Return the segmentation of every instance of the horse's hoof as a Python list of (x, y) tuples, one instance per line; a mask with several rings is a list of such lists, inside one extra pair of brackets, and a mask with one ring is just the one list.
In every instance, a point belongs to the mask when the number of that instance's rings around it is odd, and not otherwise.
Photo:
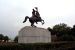
[(37, 26), (33, 26), (31, 27), (35, 27)]
[(36, 27), (38, 26), (33, 26)]
[(35, 27), (37, 26), (32, 26)]
[(42, 25), (44, 24), (43, 22)]

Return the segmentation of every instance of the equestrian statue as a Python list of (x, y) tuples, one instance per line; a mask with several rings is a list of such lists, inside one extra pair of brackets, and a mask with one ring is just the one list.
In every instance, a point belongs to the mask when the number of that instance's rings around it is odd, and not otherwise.
[(27, 20), (28, 19), (29, 19), (29, 23), (30, 22), (32, 27), (36, 27), (34, 24), (34, 23), (39, 24), (36, 22), (41, 22), (43, 26), (44, 22), (45, 23), (43, 19), (42, 20), (38, 11), (38, 8), (36, 6), (34, 11), (34, 9), (31, 10), (33, 10), (32, 13), (32, 17), (30, 17), (26, 16), (23, 22), (24, 24)]

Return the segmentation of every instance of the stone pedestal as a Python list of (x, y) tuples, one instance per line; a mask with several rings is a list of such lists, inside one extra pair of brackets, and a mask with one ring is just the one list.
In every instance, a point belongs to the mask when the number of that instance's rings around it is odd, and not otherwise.
[(23, 28), (19, 31), (18, 42), (19, 43), (46, 43), (51, 42), (51, 34), (47, 29), (35, 27), (33, 27), (27, 26)]

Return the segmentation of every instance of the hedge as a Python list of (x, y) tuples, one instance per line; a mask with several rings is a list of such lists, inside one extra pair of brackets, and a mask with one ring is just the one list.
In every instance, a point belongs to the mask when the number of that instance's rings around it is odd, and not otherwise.
[(26, 44), (20, 43), (0, 43), (0, 50), (75, 50), (75, 42), (56, 42), (52, 43), (30, 43)]

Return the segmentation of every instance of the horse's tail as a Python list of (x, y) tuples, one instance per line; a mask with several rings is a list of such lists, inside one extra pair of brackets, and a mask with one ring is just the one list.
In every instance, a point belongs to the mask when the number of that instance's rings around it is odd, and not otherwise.
[(27, 19), (30, 19), (28, 18), (30, 17), (26, 16), (24, 21), (23, 22), (23, 23), (27, 21)]

